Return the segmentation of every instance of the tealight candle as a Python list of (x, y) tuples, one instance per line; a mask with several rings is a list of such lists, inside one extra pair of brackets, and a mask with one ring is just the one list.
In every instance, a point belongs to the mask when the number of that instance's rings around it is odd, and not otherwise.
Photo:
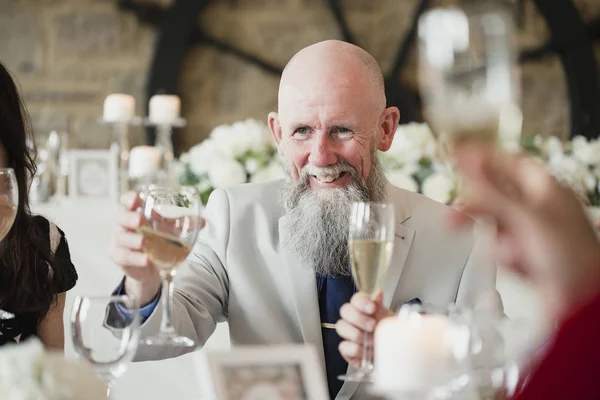
[(152, 175), (159, 169), (161, 157), (158, 148), (151, 146), (138, 146), (131, 149), (129, 156), (129, 178), (139, 178)]
[(180, 118), (181, 108), (181, 102), (179, 97), (175, 95), (153, 95), (149, 102), (149, 119), (151, 123), (158, 124), (172, 124)]
[(420, 392), (430, 390), (441, 384), (447, 383), (452, 375), (459, 371), (456, 355), (458, 340), (463, 340), (462, 344), (467, 345), (468, 336), (459, 337), (452, 334), (459, 333), (448, 317), (441, 315), (428, 315), (414, 314), (405, 320), (398, 318), (386, 318), (379, 323), (375, 335), (374, 364), (375, 368), (374, 383), (377, 391), (386, 392)]
[(136, 104), (135, 99), (133, 96), (125, 94), (115, 93), (116, 94), (111, 94), (106, 97), (104, 103), (103, 116), (103, 120), (110, 123), (125, 122), (129, 121), (134, 117)]

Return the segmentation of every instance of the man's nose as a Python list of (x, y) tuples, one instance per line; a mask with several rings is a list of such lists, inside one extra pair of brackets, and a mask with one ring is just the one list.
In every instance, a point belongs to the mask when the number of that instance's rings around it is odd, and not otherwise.
[(309, 158), (309, 163), (316, 167), (323, 168), (331, 165), (337, 163), (338, 159), (336, 154), (335, 145), (327, 135), (318, 135), (314, 140), (314, 141)]

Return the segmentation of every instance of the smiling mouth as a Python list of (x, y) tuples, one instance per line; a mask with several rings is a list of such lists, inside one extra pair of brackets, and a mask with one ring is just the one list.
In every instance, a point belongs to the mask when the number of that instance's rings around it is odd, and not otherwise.
[(340, 172), (342, 173), (335, 174), (321, 175), (317, 176), (315, 175), (311, 175), (311, 178), (312, 177), (321, 183), (331, 183), (346, 175), (348, 173), (346, 172)]

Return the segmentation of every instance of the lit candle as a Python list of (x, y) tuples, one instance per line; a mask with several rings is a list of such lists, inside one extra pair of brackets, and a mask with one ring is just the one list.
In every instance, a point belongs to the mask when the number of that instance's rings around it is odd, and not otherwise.
[(180, 118), (181, 108), (181, 102), (179, 97), (175, 95), (153, 95), (149, 102), (149, 121), (156, 124), (171, 124)]
[(131, 149), (129, 156), (129, 178), (139, 178), (153, 175), (159, 168), (161, 156), (159, 151), (156, 147), (150, 146), (138, 146)]
[(136, 102), (134, 97), (130, 95), (117, 93), (115, 94), (111, 94), (106, 97), (104, 102), (103, 119), (106, 122), (114, 123), (121, 122), (126, 122), (134, 118)]
[(376, 390), (385, 393), (418, 392), (430, 390), (439, 385), (447, 384), (453, 375), (458, 373), (460, 368), (456, 356), (468, 349), (468, 333), (460, 330), (444, 315), (423, 315), (415, 313), (405, 319), (395, 318), (386, 318), (379, 323), (375, 335), (374, 363), (375, 367), (374, 382)]

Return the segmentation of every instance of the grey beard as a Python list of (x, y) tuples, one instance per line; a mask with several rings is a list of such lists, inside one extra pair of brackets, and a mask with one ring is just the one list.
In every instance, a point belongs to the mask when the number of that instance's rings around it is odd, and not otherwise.
[(374, 153), (373, 164), (368, 178), (364, 179), (353, 166), (343, 160), (334, 165), (327, 167), (334, 173), (348, 172), (351, 176), (351, 184), (346, 188), (338, 188), (311, 190), (309, 184), (309, 175), (303, 170), (299, 179), (295, 182), (290, 180), (285, 183), (281, 194), (281, 198), (288, 220), (288, 235), (282, 239), (284, 244), (301, 258), (304, 263), (314, 269), (316, 273), (321, 275), (338, 276), (350, 275), (350, 259), (348, 246), (349, 216), (353, 202), (380, 202), (386, 200), (386, 179), (382, 166)]

